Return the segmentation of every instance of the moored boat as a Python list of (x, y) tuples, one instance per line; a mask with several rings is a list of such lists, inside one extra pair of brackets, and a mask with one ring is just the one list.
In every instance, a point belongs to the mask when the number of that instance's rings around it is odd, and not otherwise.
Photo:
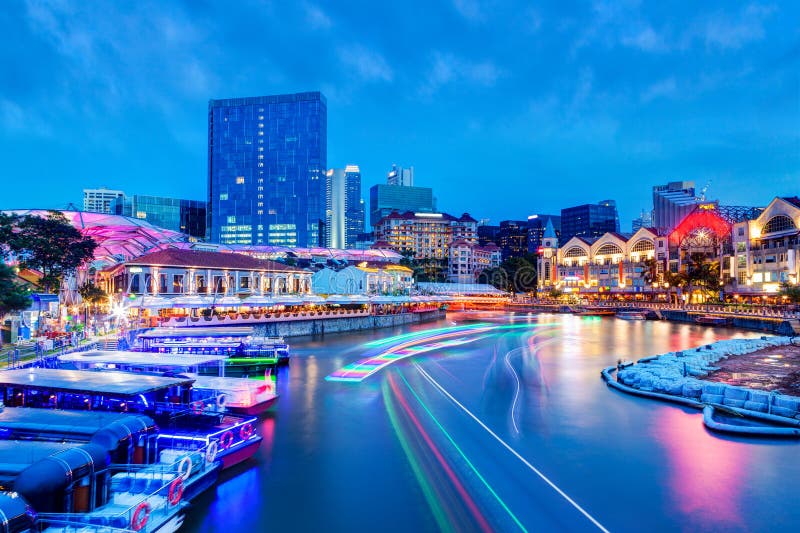
[(728, 325), (728, 320), (726, 317), (710, 315), (701, 315), (694, 318), (695, 323), (707, 325), (712, 325), (723, 326)]
[(645, 320), (646, 316), (644, 312), (638, 311), (619, 311), (616, 313), (616, 317), (625, 320)]
[(217, 445), (219, 458), (225, 469), (253, 456), (263, 439), (255, 433), (255, 418), (207, 411), (190, 401), (193, 379), (186, 377), (167, 377), (112, 371), (99, 372), (57, 369), (30, 369), (0, 371), (0, 388), (5, 405), (13, 407), (32, 407), (86, 411), (121, 412), (145, 414), (153, 419), (161, 430), (158, 436), (160, 447), (190, 451), (206, 448), (214, 441)]

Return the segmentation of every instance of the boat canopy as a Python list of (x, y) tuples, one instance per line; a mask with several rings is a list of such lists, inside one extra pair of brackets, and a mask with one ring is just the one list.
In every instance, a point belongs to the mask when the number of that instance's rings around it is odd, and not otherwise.
[(137, 335), (138, 338), (164, 338), (187, 337), (241, 337), (253, 335), (254, 331), (254, 327), (179, 327), (175, 328), (155, 328)]
[(0, 372), (0, 387), (8, 387), (29, 388), (78, 393), (124, 396), (135, 396), (156, 391), (164, 390), (177, 386), (191, 387), (193, 379), (174, 377), (164, 377), (115, 371), (89, 372), (76, 370), (33, 368), (29, 369), (14, 369)]
[(134, 430), (141, 431), (144, 426), (151, 427), (155, 426), (155, 422), (145, 415), (131, 414), (122, 414), (110, 412), (97, 411), (93, 412), (21, 407), (12, 408), (6, 407), (0, 414), (0, 431), (31, 434), (58, 434), (70, 437), (83, 437), (87, 439), (100, 430), (111, 424), (122, 423)]
[(116, 351), (88, 351), (67, 354), (59, 356), (59, 361), (86, 364), (111, 364), (123, 366), (142, 367), (175, 368), (187, 368), (223, 362), (228, 358), (222, 355), (195, 355), (191, 354), (177, 355), (148, 352)]

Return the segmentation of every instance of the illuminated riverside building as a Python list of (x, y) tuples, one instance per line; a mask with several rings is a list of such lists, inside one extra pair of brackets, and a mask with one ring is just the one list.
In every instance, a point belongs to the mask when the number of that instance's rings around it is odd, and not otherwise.
[[(798, 282), (798, 235), (800, 224), (800, 200), (793, 198), (776, 198), (767, 209), (736, 206), (720, 206), (714, 202), (697, 204), (670, 232), (662, 234), (651, 228), (641, 228), (631, 236), (608, 232), (596, 240), (574, 237), (560, 246), (555, 238), (544, 238), (538, 260), (539, 288), (543, 290), (556, 289), (566, 293), (599, 298), (653, 299), (659, 295), (663, 299), (670, 290), (667, 272), (688, 274), (694, 257), (701, 256), (705, 262), (718, 262), (720, 275), (719, 295), (725, 298), (734, 295), (768, 295), (777, 293), (781, 282)], [(702, 294), (694, 298), (706, 298)]]
[(131, 295), (148, 295), (164, 297), (164, 307), (180, 307), (182, 296), (207, 296), (216, 298), (210, 302), (224, 307), (226, 300), (221, 299), (227, 296), (303, 294), (311, 292), (311, 272), (272, 261), (259, 259), (236, 253), (224, 253), (190, 250), (167, 249), (150, 253), (98, 272), (97, 279), (99, 287), (111, 295), (118, 302)]
[(648, 261), (655, 258), (658, 236), (653, 230), (642, 228), (631, 236), (609, 232), (596, 239), (591, 240), (580, 237), (573, 237), (559, 247), (554, 232), (547, 232), (543, 238), (537, 263), (539, 290), (556, 289), (567, 294), (588, 294), (601, 297), (606, 297), (615, 294), (645, 294), (653, 289), (646, 283), (648, 268)]
[(341, 269), (325, 268), (314, 273), (312, 277), (312, 289), (315, 294), (328, 295), (334, 294), (355, 295), (396, 295), (409, 294), (414, 283), (413, 272), (410, 268), (400, 265), (384, 263), (371, 263), (363, 262), (356, 265), (351, 265)]
[(269, 96), (211, 100), (208, 107), (208, 186), (209, 240), (221, 244), (293, 246), (306, 247), (321, 246), (325, 241), (325, 221), (327, 153), (327, 110), (325, 97), (318, 92)]
[(480, 273), (489, 268), (499, 267), (501, 260), (501, 251), (499, 247), (492, 243), (483, 246), (464, 240), (456, 240), (449, 245), (448, 281), (453, 283), (470, 284), (475, 283)]
[(449, 247), (452, 242), (462, 240), (472, 244), (477, 243), (477, 221), (466, 213), (458, 218), (445, 213), (415, 213), (410, 211), (403, 213), (394, 212), (379, 220), (375, 227), (376, 245), (381, 245), (405, 254), (409, 254), (416, 259), (435, 259), (442, 260), (449, 258)]
[(734, 223), (732, 233), (733, 249), (728, 262), (731, 290), (738, 296), (751, 297), (755, 296), (774, 297), (779, 291), (782, 283), (796, 284), (800, 282), (800, 197), (776, 197), (756, 219)]

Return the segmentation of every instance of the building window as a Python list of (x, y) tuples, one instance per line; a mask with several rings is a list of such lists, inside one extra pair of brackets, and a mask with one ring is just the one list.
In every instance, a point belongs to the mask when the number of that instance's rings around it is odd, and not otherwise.
[(245, 179), (244, 176), (239, 176), (237, 177), (236, 178), (236, 184), (243, 184), (245, 183)]
[(227, 216), (227, 223), (230, 224), (235, 224), (236, 222), (236, 217), (234, 216)]
[(183, 293), (183, 283), (184, 275), (173, 275), (173, 286), (172, 293)]
[(795, 229), (797, 229), (793, 221), (789, 216), (783, 215), (778, 215), (771, 218), (764, 226), (762, 230), (762, 235), (765, 234), (773, 233)]
[(228, 193), (221, 193), (219, 196), (219, 200), (223, 201), (224, 200), (228, 200)]

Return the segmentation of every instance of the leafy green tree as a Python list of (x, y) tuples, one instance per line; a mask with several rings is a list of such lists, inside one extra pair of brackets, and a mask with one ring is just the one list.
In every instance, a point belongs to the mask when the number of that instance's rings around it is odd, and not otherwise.
[[(31, 301), (28, 290), (20, 284), (15, 281), (16, 274), (12, 268), (0, 262), (0, 319), (7, 314), (27, 309), (30, 305)], [(3, 341), (0, 336), (0, 343)]]
[(18, 256), (21, 266), (42, 272), (41, 285), (46, 293), (59, 288), (64, 276), (71, 274), (81, 265), (92, 258), (97, 245), (92, 238), (84, 236), (66, 220), (62, 213), (53, 211), (46, 217), (27, 215), (18, 219), (13, 226), (15, 230), (9, 241), (9, 247)]
[(714, 294), (719, 291), (720, 283), (720, 269), (719, 262), (715, 260), (710, 260), (704, 253), (693, 253), (690, 257), (686, 274), (688, 287), (690, 294), (696, 290), (700, 291), (706, 298)]

